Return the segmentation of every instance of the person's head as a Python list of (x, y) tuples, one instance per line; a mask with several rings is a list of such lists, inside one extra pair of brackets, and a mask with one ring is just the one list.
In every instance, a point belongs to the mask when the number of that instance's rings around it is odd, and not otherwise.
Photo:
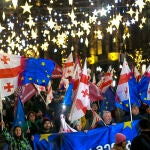
[(19, 126), (15, 126), (13, 130), (14, 137), (18, 138), (22, 137), (22, 128)]
[(93, 109), (91, 110), (98, 111), (98, 107), (97, 103), (92, 103), (91, 108)]
[(74, 125), (73, 124), (74, 128), (78, 131), (81, 131), (82, 129), (81, 120), (77, 120), (73, 123)]
[(133, 115), (138, 115), (139, 113), (139, 107), (137, 105), (133, 105), (131, 109)]
[(112, 116), (110, 111), (104, 111), (103, 114), (103, 120), (105, 123), (105, 124), (109, 125), (112, 121)]
[(51, 120), (47, 118), (44, 118), (43, 123), (43, 128), (45, 131), (49, 131), (53, 126), (53, 124)]
[(141, 131), (148, 131), (146, 130), (150, 131), (150, 121), (147, 119), (143, 119), (141, 120), (140, 120), (139, 124)]
[(42, 117), (43, 115), (43, 114), (42, 110), (38, 109), (36, 113), (36, 117)]
[(146, 113), (149, 114), (150, 114), (150, 106), (147, 106), (146, 109)]
[(36, 117), (35, 114), (35, 112), (34, 111), (30, 111), (28, 114), (27, 119), (32, 122), (34, 122)]
[(126, 136), (125, 135), (121, 133), (117, 133), (115, 136), (115, 142), (116, 144), (121, 146), (125, 148), (126, 146)]

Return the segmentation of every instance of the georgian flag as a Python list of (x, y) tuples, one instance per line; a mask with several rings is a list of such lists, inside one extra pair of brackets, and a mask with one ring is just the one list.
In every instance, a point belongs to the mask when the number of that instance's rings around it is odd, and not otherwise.
[(0, 86), (1, 96), (3, 97), (11, 95), (13, 92), (14, 94), (14, 92), (18, 85), (18, 79), (19, 75), (23, 70), (22, 66), (23, 62), (23, 58), (19, 56), (15, 55), (12, 55), (4, 53), (0, 53)]
[(81, 78), (79, 84), (76, 96), (75, 98), (71, 109), (70, 118), (69, 118), (72, 123), (76, 120), (80, 119), (82, 117), (86, 114), (86, 110), (90, 110), (91, 108), (90, 106), (89, 91), (88, 79), (87, 68), (86, 59), (85, 61), (82, 74), (81, 73)]
[(65, 78), (72, 77), (74, 69), (74, 65), (72, 53), (71, 52), (67, 59), (65, 63), (64, 62), (63, 71), (63, 76), (62, 74), (63, 78)]
[(142, 105), (141, 104), (141, 103), (138, 96), (139, 92), (138, 91), (138, 85), (136, 81), (135, 77), (133, 77), (133, 76), (126, 60), (124, 60), (122, 70), (121, 72), (119, 81), (116, 92), (116, 106), (123, 110), (129, 111), (130, 105), (134, 104), (138, 106)]
[(107, 89), (111, 86), (113, 79), (112, 80), (113, 73), (111, 72), (111, 68), (110, 66), (108, 70), (105, 74), (103, 78), (102, 76), (102, 78), (97, 84), (97, 85), (102, 93), (105, 93)]

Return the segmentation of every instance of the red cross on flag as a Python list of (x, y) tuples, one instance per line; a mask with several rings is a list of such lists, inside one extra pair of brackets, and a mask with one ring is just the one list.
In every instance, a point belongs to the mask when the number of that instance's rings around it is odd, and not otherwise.
[(111, 86), (113, 79), (112, 78), (113, 74), (111, 70), (111, 68), (110, 66), (108, 70), (105, 74), (103, 78), (102, 76), (102, 78), (97, 84), (97, 85), (102, 93), (105, 93), (107, 89)]
[(86, 110), (90, 110), (91, 109), (90, 106), (89, 92), (88, 77), (87, 72), (87, 68), (86, 59), (84, 65), (83, 70), (81, 76), (81, 77), (78, 88), (77, 93), (72, 106), (70, 116), (70, 120), (73, 124), (74, 121), (79, 119), (85, 115), (86, 111)]
[(63, 71), (63, 78), (65, 78), (72, 77), (74, 69), (74, 65), (72, 53), (71, 52), (67, 59), (65, 63), (64, 62)]
[(19, 75), (22, 71), (22, 65), (23, 61), (22, 57), (15, 55), (11, 55), (4, 53), (0, 53), (0, 88), (1, 96), (3, 97), (11, 95), (17, 87), (18, 85), (18, 77)]

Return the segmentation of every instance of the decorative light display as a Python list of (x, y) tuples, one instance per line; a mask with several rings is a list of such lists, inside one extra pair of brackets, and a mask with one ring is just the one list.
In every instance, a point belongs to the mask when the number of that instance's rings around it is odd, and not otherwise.
[[(112, 34), (110, 35), (117, 33), (121, 24), (124, 31), (122, 35), (122, 41), (124, 41), (132, 36), (129, 29), (132, 28), (132, 25), (136, 24), (139, 26), (139, 30), (142, 30), (147, 20), (146, 16), (143, 12), (145, 8), (150, 2), (150, 0), (136, 0), (130, 3), (126, 3), (121, 0), (115, 0), (108, 2), (103, 3), (104, 5), (95, 6), (96, 2), (93, 0), (88, 0), (88, 9), (85, 9), (79, 6), (77, 8), (75, 4), (78, 1), (68, 0), (67, 7), (63, 6), (63, 2), (61, 2), (62, 8), (66, 9), (65, 14), (62, 10), (57, 8), (56, 1), (52, 0), (47, 4), (45, 4), (39, 0), (36, 1), (36, 4), (34, 4), (29, 0), (22, 4), (17, 0), (13, 0), (8, 9), (3, 9), (2, 17), (4, 18), (0, 22), (0, 50), (7, 52), (21, 55), (30, 50), (37, 52), (39, 48), (44, 51), (49, 50), (49, 45), (50, 47), (52, 43), (54, 46), (55, 53), (57, 53), (56, 49), (59, 48), (65, 49), (70, 45), (70, 50), (74, 50), (75, 45), (72, 42), (72, 46), (67, 40), (72, 39), (77, 38), (81, 41), (88, 47), (90, 42), (90, 36), (92, 31), (94, 34), (94, 38), (101, 41), (107, 35), (103, 33)], [(114, 38), (114, 42), (118, 42), (115, 36)], [(41, 9), (44, 10), (45, 13), (41, 13)]]

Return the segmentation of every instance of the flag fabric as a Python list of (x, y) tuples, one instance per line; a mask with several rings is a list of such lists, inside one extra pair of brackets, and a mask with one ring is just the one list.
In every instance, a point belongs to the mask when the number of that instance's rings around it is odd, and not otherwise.
[(109, 150), (112, 149), (115, 142), (115, 137), (116, 133), (121, 133), (125, 135), (127, 143), (126, 146), (127, 149), (130, 149), (130, 146), (133, 139), (135, 137), (139, 134), (140, 130), (138, 123), (139, 121), (137, 120), (132, 122), (128, 122), (118, 123), (119, 124), (109, 126), (109, 128), (105, 126), (105, 127), (94, 129), (87, 132), (79, 132), (63, 133), (48, 135), (34, 135), (34, 142), (33, 140), (34, 146), (34, 150), (40, 150), (38, 149), (45, 150), (49, 149), (54, 150), (88, 150), (105, 149)]
[[(124, 60), (123, 66), (121, 72), (119, 81), (116, 92), (116, 106), (123, 110), (127, 111), (131, 110), (128, 108), (130, 108), (129, 104), (134, 104), (138, 106), (142, 105), (141, 104), (139, 100), (138, 91), (138, 86), (135, 79), (132, 75), (131, 71), (126, 60)], [(130, 103), (129, 101), (130, 99)]]
[(77, 55), (75, 63), (75, 67), (74, 72), (72, 77), (73, 87), (73, 100), (75, 98), (79, 84), (80, 79), (82, 70), (81, 67), (80, 60), (79, 62), (79, 58)]
[(60, 133), (73, 132), (78, 132), (76, 130), (72, 128), (66, 123), (64, 115), (62, 114), (60, 117), (61, 124), (60, 127), (60, 132), (59, 130)]
[(52, 78), (61, 78), (62, 76), (62, 68), (56, 63), (55, 62), (55, 67), (53, 73), (52, 74)]
[(101, 119), (99, 115), (94, 111), (92, 111), (93, 115), (93, 120), (91, 126), (92, 130), (93, 129), (97, 126), (97, 124)]
[(50, 102), (51, 104), (51, 102), (53, 98), (53, 92), (51, 84), (51, 81), (49, 81), (47, 88), (47, 93), (46, 104), (47, 106)]
[(111, 111), (115, 109), (116, 105), (114, 104), (116, 104), (115, 99), (115, 93), (112, 88), (113, 87), (109, 87), (103, 95), (103, 100), (101, 102), (100, 111), (103, 115), (103, 111)]
[(139, 82), (141, 78), (141, 75), (136, 67), (134, 67), (134, 77), (135, 77), (137, 82)]
[(35, 84), (34, 85), (37, 90), (39, 94), (41, 92), (46, 92), (46, 87), (44, 86), (39, 85)]
[(150, 65), (149, 65), (145, 73), (142, 77), (138, 85), (140, 98), (142, 102), (148, 105), (150, 105)]
[(95, 72), (93, 75), (92, 83), (96, 85), (96, 81)]
[(16, 55), (12, 55), (4, 53), (0, 53), (0, 86), (1, 96), (3, 97), (11, 95), (15, 90), (18, 86), (18, 79), (19, 75), (23, 70), (23, 68), (24, 58)]
[(17, 104), (17, 107), (15, 113), (14, 122), (13, 123), (13, 127), (17, 126), (21, 126), (22, 127), (25, 123), (25, 115), (23, 106), (21, 101), (19, 97)]
[(73, 92), (73, 83), (70, 83), (68, 88), (65, 94), (63, 102), (64, 105), (71, 106), (72, 104), (72, 100), (73, 102), (72, 98)]
[(37, 92), (37, 91), (34, 86), (33, 84), (29, 83), (30, 84), (26, 84), (22, 86), (19, 86), (17, 89), (17, 94), (20, 98), (23, 104), (32, 98)]
[(89, 83), (89, 94), (90, 102), (98, 101), (103, 99), (102, 93), (101, 92), (99, 88), (94, 84), (90, 82)]
[(74, 69), (74, 67), (73, 56), (71, 52), (63, 66), (63, 76), (62, 74), (63, 78), (65, 78), (72, 77)]
[(65, 78), (62, 77), (60, 82), (59, 85), (59, 89), (67, 89), (69, 85), (69, 80)]
[(21, 84), (34, 83), (38, 85), (47, 86), (51, 78), (52, 73), (55, 67), (55, 63), (51, 60), (39, 58), (38, 59), (34, 58), (28, 58), (25, 64), (25, 68), (23, 72), (20, 77), (21, 81)]
[(81, 76), (80, 82), (78, 88), (77, 93), (72, 106), (70, 116), (70, 120), (72, 123), (77, 120), (84, 116), (86, 112), (86, 110), (90, 110), (91, 109), (90, 106), (89, 92), (88, 77), (87, 72), (87, 68), (86, 59), (84, 65), (83, 70)]
[(110, 66), (108, 70), (102, 78), (97, 84), (97, 85), (101, 91), (102, 93), (106, 93), (104, 92), (109, 88), (107, 87), (111, 86), (113, 79), (112, 80), (113, 73), (111, 72), (111, 68)]

